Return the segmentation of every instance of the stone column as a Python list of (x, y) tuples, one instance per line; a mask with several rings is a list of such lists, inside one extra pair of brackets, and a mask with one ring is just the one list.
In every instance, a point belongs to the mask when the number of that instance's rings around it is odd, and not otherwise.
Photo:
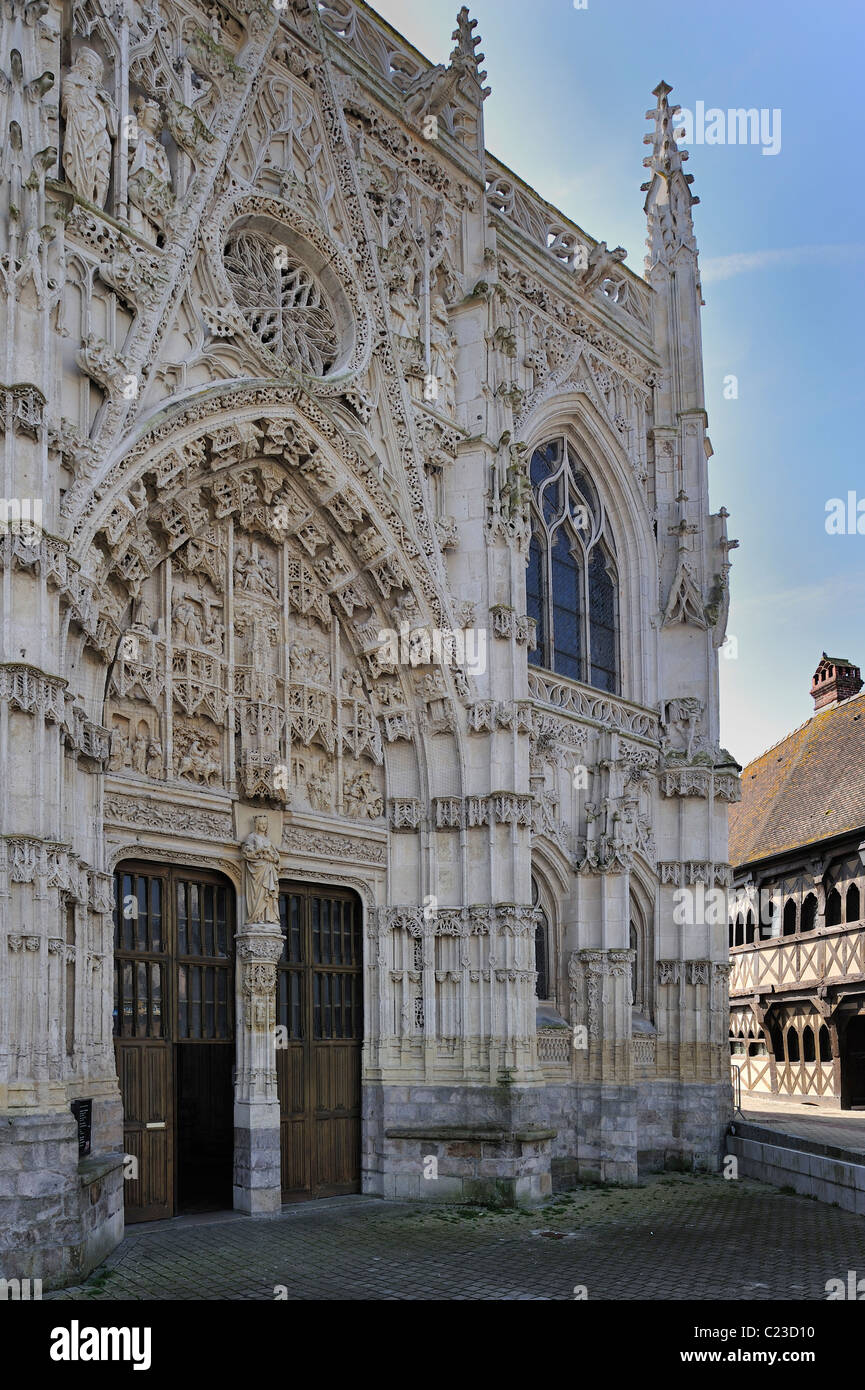
[(281, 1207), (280, 1120), (276, 1067), (276, 967), (284, 944), (279, 921), (279, 853), (269, 837), (269, 815), (259, 813), (241, 847), (245, 865), (245, 903), (248, 922), (236, 936), (236, 1040), (237, 1058), (234, 1117), (234, 1207), (251, 1215), (275, 1214)]
[(279, 1212), (281, 1204), (280, 1137), (280, 1111), (277, 1087), (275, 1047), (276, 1001), (276, 965), (282, 950), (283, 938), (278, 926), (271, 923), (250, 923), (236, 936), (237, 1062), (234, 1114), (234, 1207), (251, 1215)]

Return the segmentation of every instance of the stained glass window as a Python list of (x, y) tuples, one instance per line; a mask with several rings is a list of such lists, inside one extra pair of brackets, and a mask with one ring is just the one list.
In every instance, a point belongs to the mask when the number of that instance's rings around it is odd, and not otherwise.
[(566, 440), (557, 439), (534, 451), (529, 470), (533, 489), (532, 533), (527, 564), (527, 612), (536, 622), (536, 647), (529, 657), (535, 665), (615, 694), (619, 691), (618, 588), (614, 545), (601, 501), (582, 463)]

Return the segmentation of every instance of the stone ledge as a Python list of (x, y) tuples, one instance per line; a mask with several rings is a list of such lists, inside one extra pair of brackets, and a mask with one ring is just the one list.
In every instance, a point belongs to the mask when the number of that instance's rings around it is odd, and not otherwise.
[(102, 1178), (111, 1172), (122, 1168), (125, 1158), (125, 1154), (121, 1152), (92, 1155), (80, 1160), (77, 1167), (78, 1176), (81, 1182), (85, 1186)]
[(506, 1130), (500, 1127), (479, 1125), (474, 1126), (443, 1125), (439, 1126), (403, 1127), (386, 1128), (383, 1135), (387, 1139), (458, 1141), (478, 1141), (488, 1143), (535, 1142), (554, 1139), (559, 1131), (555, 1129), (527, 1126), (518, 1130)]

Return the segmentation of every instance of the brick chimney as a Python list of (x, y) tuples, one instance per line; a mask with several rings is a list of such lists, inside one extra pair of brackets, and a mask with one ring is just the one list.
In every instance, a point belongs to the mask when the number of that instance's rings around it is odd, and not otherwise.
[(810, 692), (814, 700), (814, 708), (815, 712), (846, 700), (858, 694), (863, 685), (859, 668), (845, 659), (829, 657), (824, 651), (813, 678)]

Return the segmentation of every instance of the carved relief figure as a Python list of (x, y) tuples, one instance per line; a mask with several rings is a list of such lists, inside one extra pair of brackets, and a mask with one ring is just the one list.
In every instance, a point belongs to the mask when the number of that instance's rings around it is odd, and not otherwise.
[(310, 806), (315, 809), (326, 811), (330, 809), (331, 803), (331, 781), (328, 769), (319, 767), (313, 771), (307, 782), (307, 790)]
[(178, 765), (177, 776), (189, 778), (207, 785), (221, 773), (221, 765), (211, 752), (216, 740), (194, 732), (191, 737), (186, 750), (181, 756)]
[(236, 587), (248, 593), (263, 594), (275, 600), (278, 596), (276, 576), (273, 567), (264, 556), (257, 557), (247, 551), (239, 550), (235, 558), (234, 571), (234, 579)]
[(182, 594), (175, 603), (172, 612), (172, 639), (176, 642), (183, 642), (190, 645), (200, 645), (202, 641), (202, 626), (200, 616), (197, 609), (186, 595)]
[(163, 771), (163, 751), (162, 746), (158, 738), (151, 738), (148, 744), (146, 771), (148, 776), (152, 778), (161, 778)]
[(146, 771), (146, 764), (148, 741), (145, 731), (140, 728), (132, 747), (132, 768), (139, 774), (144, 775)]
[(442, 410), (452, 414), (455, 409), (455, 382), (456, 378), (455, 363), (456, 350), (454, 337), (450, 327), (447, 309), (444, 298), (439, 291), (435, 291), (431, 297), (430, 314), (430, 332), (431, 372), (437, 383), (438, 391), (437, 403)]
[(255, 816), (254, 828), (242, 843), (241, 849), (246, 865), (245, 882), (247, 921), (259, 923), (279, 923), (279, 885), (278, 881), (279, 853), (268, 837), (268, 816)]
[(79, 195), (100, 207), (104, 206), (110, 178), (112, 139), (116, 134), (116, 114), (113, 102), (102, 88), (103, 62), (91, 48), (81, 47), (62, 84), (61, 110), (65, 123), (63, 166), (68, 181)]
[(111, 732), (110, 741), (110, 753), (108, 767), (108, 771), (117, 771), (122, 769), (125, 746), (125, 740), (119, 727), (115, 725)]
[(347, 781), (344, 790), (344, 809), (346, 815), (356, 818), (366, 817), (373, 819), (381, 817), (383, 809), (382, 799), (367, 772), (359, 772)]
[(173, 201), (171, 185), (172, 178), (167, 153), (159, 138), (162, 127), (162, 114), (157, 102), (139, 97), (134, 106), (137, 122), (137, 140), (129, 152), (129, 171), (128, 186), (130, 202), (130, 226), (155, 244), (157, 231)]

